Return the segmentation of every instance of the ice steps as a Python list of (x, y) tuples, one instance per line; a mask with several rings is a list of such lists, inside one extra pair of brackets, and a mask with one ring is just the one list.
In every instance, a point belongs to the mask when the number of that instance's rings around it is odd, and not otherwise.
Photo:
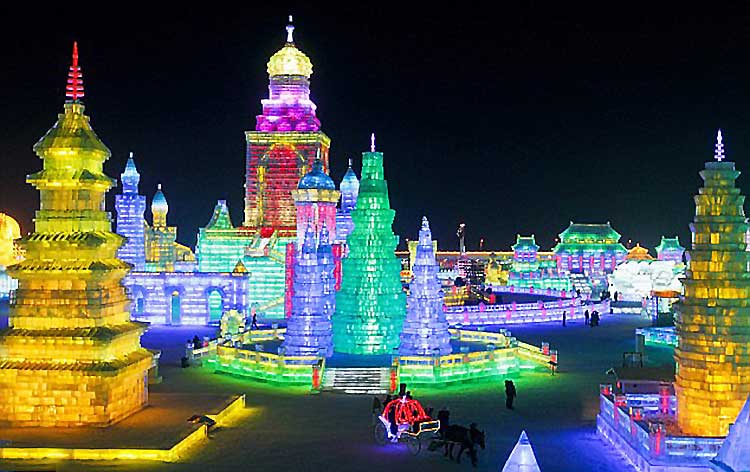
[(348, 367), (346, 368), (326, 368), (323, 375), (322, 390), (327, 391), (352, 394), (384, 394), (388, 393), (390, 384), (390, 368), (384, 368)]

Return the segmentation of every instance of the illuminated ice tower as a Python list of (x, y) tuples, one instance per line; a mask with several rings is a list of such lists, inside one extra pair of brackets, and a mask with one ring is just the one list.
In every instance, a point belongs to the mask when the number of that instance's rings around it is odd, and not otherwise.
[(678, 402), (678, 424), (683, 434), (695, 436), (722, 436), (727, 434), (730, 423), (735, 420), (750, 392), (750, 274), (747, 269), (750, 255), (746, 250), (745, 235), (748, 225), (743, 206), (745, 198), (735, 186), (735, 181), (740, 173), (732, 162), (726, 162), (719, 131), (715, 160), (706, 164), (700, 174), (705, 184), (695, 197), (696, 213), (691, 228), (693, 239), (684, 286), (684, 296), (676, 308), (675, 319), (678, 343), (675, 353), (677, 367), (675, 388)]
[(139, 187), (140, 175), (137, 170), (133, 158), (133, 153), (131, 152), (124, 171), (121, 175), (122, 193), (115, 196), (115, 206), (117, 218), (116, 232), (125, 237), (126, 241), (118, 251), (118, 258), (132, 264), (137, 272), (145, 269), (145, 233), (144, 214), (146, 207), (146, 197), (139, 194)]
[(439, 355), (446, 355), (451, 353), (450, 336), (446, 319), (443, 309), (443, 295), (440, 282), (437, 277), (439, 267), (436, 261), (431, 233), (427, 218), (423, 217), (416, 253), (415, 261), (412, 268), (413, 278), (410, 284), (407, 306), (407, 313), (400, 336), (401, 342), (399, 349), (399, 355), (418, 355), (422, 356)]
[(375, 151), (374, 139), (370, 151), (363, 153), (362, 175), (356, 209), (351, 212), (355, 228), (348, 238), (349, 253), (342, 263), (343, 280), (336, 298), (336, 311), (333, 318), (334, 346), (337, 352), (360, 354), (390, 354), (399, 345), (399, 336), (405, 315), (405, 299), (400, 280), (401, 263), (394, 252), (399, 240), (392, 230), (395, 211), (390, 208), (387, 185), (384, 179), (383, 154)]
[(316, 106), (310, 99), (310, 77), (312, 73), (312, 65), (308, 57), (296, 47), (293, 37), (294, 28), (290, 15), (286, 44), (270, 58), (267, 67), (269, 78), (269, 98), (262, 100), (263, 113), (257, 117), (255, 131), (246, 132), (247, 145), (245, 211), (244, 226), (248, 228), (268, 228), (277, 231), (279, 237), (294, 236), (296, 232), (295, 209), (292, 193), (300, 179), (310, 168), (319, 153), (324, 172), (328, 172), (328, 153), (330, 140), (320, 129), (320, 122), (315, 115)]
[(14, 426), (37, 426), (108, 425), (142, 408), (147, 401), (147, 372), (152, 363), (152, 355), (139, 345), (145, 324), (130, 321), (129, 302), (121, 282), (130, 266), (116, 257), (125, 238), (111, 231), (110, 215), (104, 209), (105, 194), (115, 182), (103, 173), (103, 164), (111, 152), (97, 137), (84, 113), (83, 87), (75, 43), (64, 108), (57, 122), (34, 146), (34, 151), (43, 161), (43, 170), (27, 177), (27, 182), (39, 189), (41, 205), (35, 216), (35, 232), (21, 239), (20, 244), (26, 253), (26, 260), (11, 266), (8, 271), (20, 283), (10, 310), (10, 325), (0, 335), (0, 421)]
[(172, 272), (177, 258), (177, 246), (176, 244), (177, 228), (173, 226), (168, 226), (167, 219), (169, 208), (166, 198), (162, 190), (162, 185), (158, 183), (156, 192), (151, 202), (152, 226), (146, 230), (146, 258), (147, 266), (149, 271), (157, 271)]
[(341, 204), (336, 216), (336, 235), (335, 242), (345, 244), (348, 236), (352, 231), (354, 227), (352, 220), (351, 213), (356, 207), (358, 193), (359, 191), (359, 181), (352, 168), (352, 160), (349, 158), (348, 168), (343, 178), (339, 187), (341, 194)]
[(327, 228), (323, 225), (316, 245), (314, 227), (310, 225), (304, 233), (304, 241), (295, 261), (293, 278), (294, 294), (292, 298), (292, 313), (288, 321), (283, 346), (287, 355), (321, 355), (327, 357), (333, 354), (331, 319), (335, 305), (335, 291), (334, 262)]

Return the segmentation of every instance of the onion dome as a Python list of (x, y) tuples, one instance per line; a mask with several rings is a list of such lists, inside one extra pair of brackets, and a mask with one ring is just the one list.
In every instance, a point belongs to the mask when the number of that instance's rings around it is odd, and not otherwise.
[(306, 189), (337, 190), (333, 181), (324, 171), (323, 168), (322, 160), (316, 159), (313, 164), (311, 171), (302, 177), (299, 182), (298, 187), (301, 190)]
[(168, 204), (162, 190), (161, 184), (157, 184), (157, 190), (153, 198), (151, 208), (153, 213), (157, 212), (166, 214), (168, 211)]
[(270, 58), (267, 66), (268, 76), (290, 75), (303, 76), (309, 79), (313, 72), (311, 60), (302, 52), (297, 48), (293, 41), (293, 35), (294, 27), (292, 24), (292, 17), (290, 14), (289, 19), (289, 24), (286, 28), (287, 32), (287, 41), (285, 45)]

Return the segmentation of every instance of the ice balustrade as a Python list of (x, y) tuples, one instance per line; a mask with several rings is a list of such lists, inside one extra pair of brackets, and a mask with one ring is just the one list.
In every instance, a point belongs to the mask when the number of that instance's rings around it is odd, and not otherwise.
[(484, 304), (465, 306), (451, 306), (445, 307), (446, 318), (450, 325), (485, 325), (527, 323), (532, 322), (557, 321), (562, 319), (562, 313), (566, 312), (566, 319), (582, 318), (585, 310), (596, 310), (601, 313), (609, 313), (610, 309), (609, 300), (585, 304), (576, 298), (542, 302), (520, 303), (514, 302), (506, 304), (488, 305)]
[[(617, 438), (609, 438), (614, 442), (626, 442), (641, 459), (669, 462), (670, 460), (677, 461), (710, 459), (716, 456), (724, 438), (714, 437), (668, 436), (664, 421), (665, 418), (675, 419), (677, 401), (674, 395), (668, 395), (668, 408), (666, 412), (662, 409), (665, 396), (656, 394), (620, 395), (615, 396), (607, 393), (600, 393), (600, 412), (598, 416), (598, 429), (608, 437), (611, 433), (617, 434)], [(607, 391), (611, 392), (611, 386), (603, 386), (608, 387)], [(605, 431), (607, 425), (611, 431)]]

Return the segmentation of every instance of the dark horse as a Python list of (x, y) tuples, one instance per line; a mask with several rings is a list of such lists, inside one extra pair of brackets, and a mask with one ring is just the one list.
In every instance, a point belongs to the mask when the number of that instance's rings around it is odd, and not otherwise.
[(472, 465), (476, 467), (477, 463), (477, 445), (485, 450), (485, 433), (477, 429), (476, 424), (472, 423), (469, 428), (458, 425), (451, 425), (446, 428), (444, 436), (445, 444), (445, 453), (452, 461), (453, 457), (453, 449), (454, 445), (459, 444), (460, 448), (455, 462), (460, 463), (461, 456), (466, 449), (472, 461)]

